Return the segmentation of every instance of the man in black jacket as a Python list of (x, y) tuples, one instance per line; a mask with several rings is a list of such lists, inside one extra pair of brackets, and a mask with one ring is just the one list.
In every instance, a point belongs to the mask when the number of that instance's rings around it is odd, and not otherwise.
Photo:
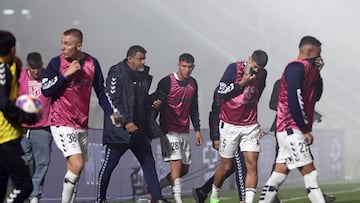
[(149, 67), (145, 65), (145, 58), (146, 50), (140, 46), (136, 45), (129, 48), (126, 59), (115, 65), (110, 68), (106, 82), (106, 92), (114, 112), (121, 112), (123, 122), (117, 124), (116, 119), (104, 118), (104, 123), (103, 144), (106, 146), (105, 157), (102, 167), (99, 173), (98, 182), (97, 202), (101, 203), (106, 201), (106, 191), (110, 181), (110, 177), (112, 172), (118, 163), (123, 154), (129, 149), (134, 153), (140, 164), (143, 171), (145, 180), (148, 185), (152, 198), (151, 202), (167, 202), (162, 197), (154, 160), (150, 143), (150, 139), (151, 135), (148, 124), (149, 106), (152, 106), (156, 108), (160, 106), (161, 100), (150, 101), (149, 90), (152, 81), (152, 77), (149, 73)]

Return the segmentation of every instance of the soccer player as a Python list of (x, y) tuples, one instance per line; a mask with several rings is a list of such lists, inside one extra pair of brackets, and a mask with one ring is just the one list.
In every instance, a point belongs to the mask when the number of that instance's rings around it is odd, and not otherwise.
[(50, 99), (44, 96), (41, 91), (41, 82), (44, 71), (43, 62), (40, 53), (36, 52), (32, 52), (27, 55), (27, 64), (26, 68), (22, 70), (18, 81), (19, 85), (19, 95), (28, 94), (36, 96), (40, 98), (43, 107), (42, 110), (42, 117), (38, 122), (32, 125), (27, 124), (23, 124), (26, 130), (26, 133), (21, 142), (22, 147), (25, 153), (25, 158), (29, 161), (32, 174), (32, 182), (34, 188), (30, 196), (30, 203), (38, 203), (40, 198), (41, 198), (45, 176), (49, 167), (51, 151), (52, 137), (50, 130), (49, 109), (50, 111)]
[(321, 93), (318, 86), (322, 84), (320, 72), (324, 65), (323, 59), (321, 57), (321, 42), (313, 36), (305, 36), (300, 40), (298, 57), (286, 66), (281, 78), (278, 96), (276, 131), (277, 140), (279, 147), (275, 166), (272, 174), (266, 183), (262, 191), (259, 203), (271, 203), (275, 198), (280, 187), (285, 180), (290, 170), (297, 168), (301, 173), (304, 179), (306, 191), (311, 202), (322, 203), (326, 202), (317, 181), (317, 172), (313, 162), (313, 157), (310, 150), (310, 146), (313, 142), (313, 137), (311, 133), (313, 120), (315, 103)]
[[(272, 92), (270, 99), (269, 106), (271, 110), (277, 111), (278, 99), (278, 94), (280, 87), (280, 79), (278, 79), (274, 84)], [(322, 93), (323, 89), (322, 79), (320, 78), (317, 85), (317, 99), (315, 100), (319, 101), (320, 98)], [(328, 203), (332, 202), (336, 200), (336, 197), (333, 195), (323, 193), (326, 203)], [(275, 136), (275, 140), (276, 138), (276, 115), (275, 118), (270, 129), (271, 132), (274, 132)], [(319, 112), (314, 111), (314, 123), (317, 119), (317, 122), (321, 122), (321, 114), (317, 113)], [(274, 167), (275, 167), (278, 148), (277, 139), (276, 142), (276, 153), (275, 160), (272, 171), (273, 171)], [(277, 195), (272, 203), (279, 203), (281, 202)]]
[(7, 202), (22, 203), (27, 199), (33, 189), (29, 170), (23, 158), (24, 153), (21, 147), (21, 138), (24, 132), (21, 123), (25, 123), (32, 124), (36, 122), (40, 116), (39, 113), (27, 113), (23, 111), (14, 104), (18, 96), (18, 86), (17, 79), (19, 71), (16, 66), (15, 59), (16, 47), (15, 49), (16, 39), (13, 34), (7, 31), (0, 30), (0, 202), (4, 202), (5, 197), (8, 185), (8, 179), (10, 178), (13, 184), (13, 189), (7, 198)]
[(101, 107), (104, 111), (104, 117), (108, 117), (112, 114), (111, 107), (105, 93), (104, 80), (100, 65), (97, 59), (82, 51), (83, 39), (83, 33), (78, 29), (72, 28), (64, 32), (61, 38), (61, 54), (51, 59), (44, 73), (42, 84), (42, 91), (45, 96), (51, 98), (50, 115), (51, 132), (57, 146), (62, 153), (66, 160), (67, 170), (63, 182), (62, 203), (74, 202), (78, 183), (84, 163), (87, 159), (87, 135), (90, 99), (92, 87), (94, 88)]
[[(211, 112), (209, 114), (210, 139), (212, 140), (212, 145), (214, 150), (219, 150), (220, 143), (219, 136), (220, 138), (219, 127), (219, 116), (221, 100), (217, 92), (219, 88), (216, 88), (213, 95), (213, 100)], [(235, 172), (236, 183), (238, 188), (238, 194), (240, 202), (241, 203), (245, 200), (245, 179), (246, 169), (243, 155), (239, 147), (235, 157), (234, 164), (230, 171), (225, 175), (224, 179), (230, 176)], [(214, 176), (210, 177), (201, 187), (193, 189), (192, 193), (196, 203), (204, 203), (212, 189), (213, 179), (214, 181)]]
[(195, 132), (196, 140), (196, 146), (200, 146), (202, 143), (202, 138), (200, 130), (200, 123), (198, 107), (198, 88), (196, 80), (190, 76), (195, 67), (194, 58), (190, 53), (184, 53), (179, 56), (178, 69), (176, 73), (172, 73), (161, 79), (157, 86), (157, 90), (166, 94), (167, 96), (160, 108), (160, 126), (166, 135), (160, 137), (163, 160), (170, 163), (170, 173), (159, 182), (170, 182), (172, 187), (173, 195), (176, 203), (182, 203), (181, 194), (181, 183), (180, 178), (187, 174), (191, 163), (191, 155), (189, 131), (190, 119), (191, 119)]
[(225, 176), (233, 166), (234, 157), (239, 146), (244, 157), (247, 170), (245, 181), (245, 202), (249, 203), (253, 201), (256, 191), (258, 177), (257, 174), (257, 164), (260, 148), (259, 138), (263, 136), (263, 132), (260, 128), (257, 118), (257, 107), (259, 99), (265, 87), (265, 82), (267, 74), (265, 69), (268, 59), (267, 53), (261, 50), (255, 50), (248, 60), (230, 64), (224, 73), (220, 81), (218, 89), (218, 93), (222, 99), (220, 110), (220, 143), (219, 152), (221, 157), (220, 166), (216, 169), (210, 200), (211, 203), (220, 202), (219, 191), (225, 179)]

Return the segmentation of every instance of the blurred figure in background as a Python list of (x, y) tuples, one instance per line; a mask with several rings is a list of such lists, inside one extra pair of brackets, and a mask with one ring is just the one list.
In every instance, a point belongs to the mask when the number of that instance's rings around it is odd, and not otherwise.
[(19, 95), (27, 94), (37, 96), (41, 101), (43, 106), (41, 119), (36, 123), (31, 125), (27, 124), (22, 124), (26, 131), (25, 135), (22, 139), (21, 144), (26, 158), (29, 163), (33, 186), (34, 188), (30, 196), (30, 203), (38, 203), (41, 197), (45, 178), (50, 162), (52, 138), (50, 127), (50, 118), (49, 114), (50, 106), (50, 99), (44, 96), (41, 91), (41, 82), (45, 69), (43, 66), (43, 61), (39, 52), (32, 52), (27, 55), (27, 67), (21, 71), (19, 79)]

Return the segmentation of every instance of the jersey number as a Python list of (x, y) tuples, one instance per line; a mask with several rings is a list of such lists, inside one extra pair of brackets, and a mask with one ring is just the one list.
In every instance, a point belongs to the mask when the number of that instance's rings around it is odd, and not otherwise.
[(308, 152), (309, 150), (309, 146), (305, 143), (299, 143), (300, 151), (302, 153)]
[(180, 149), (179, 142), (171, 142), (170, 145), (172, 151), (177, 150), (179, 150)]
[(75, 133), (71, 133), (66, 135), (68, 139), (68, 143), (72, 143), (77, 142), (77, 137)]

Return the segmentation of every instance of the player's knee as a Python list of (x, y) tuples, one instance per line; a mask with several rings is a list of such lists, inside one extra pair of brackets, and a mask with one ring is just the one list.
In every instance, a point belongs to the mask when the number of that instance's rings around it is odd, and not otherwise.
[(81, 175), (80, 174), (84, 167), (84, 161), (81, 154), (77, 155), (74, 155), (68, 158), (68, 169), (73, 173), (77, 175)]
[(303, 176), (307, 175), (305, 174), (310, 174), (312, 172), (316, 170), (316, 169), (313, 163), (309, 163), (311, 164), (308, 164), (300, 168), (300, 171)]
[(226, 164), (223, 164), (222, 169), (223, 173), (225, 174), (229, 172), (231, 169), (232, 171), (232, 166), (233, 168), (232, 164), (228, 163), (224, 163)]
[(69, 166), (69, 170), (73, 173), (77, 175), (80, 175), (82, 170), (83, 170), (84, 166), (84, 164), (82, 163), (73, 163)]
[(246, 162), (246, 166), (248, 170), (255, 170), (257, 167), (257, 159), (253, 158), (254, 159), (247, 159)]

